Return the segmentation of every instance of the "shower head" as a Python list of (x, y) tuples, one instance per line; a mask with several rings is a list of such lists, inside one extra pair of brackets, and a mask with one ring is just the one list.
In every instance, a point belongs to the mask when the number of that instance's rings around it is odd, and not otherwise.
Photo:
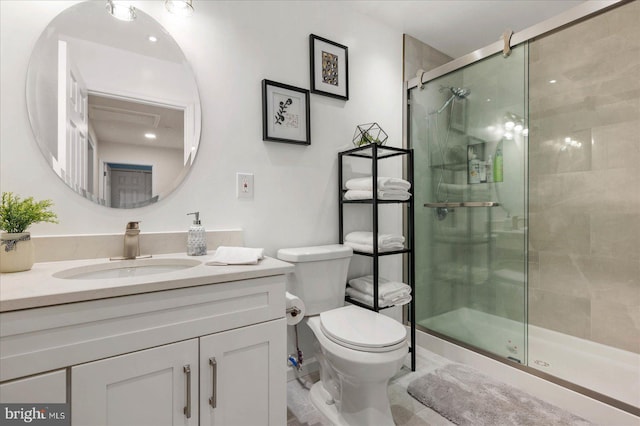
[(448, 91), (452, 94), (443, 105), (437, 110), (430, 112), (429, 115), (435, 114), (439, 114), (455, 99), (459, 100), (463, 100), (467, 98), (471, 93), (470, 89), (450, 86), (441, 86), (439, 90), (441, 92), (449, 90)]
[[(448, 88), (452, 94), (442, 107), (435, 112), (439, 114), (455, 99), (461, 100), (465, 99), (470, 94), (470, 90), (468, 89), (456, 87), (448, 87)], [(447, 89), (443, 87), (440, 90)]]
[(470, 89), (457, 87), (450, 87), (449, 89), (454, 96), (459, 99), (465, 99), (470, 93)]

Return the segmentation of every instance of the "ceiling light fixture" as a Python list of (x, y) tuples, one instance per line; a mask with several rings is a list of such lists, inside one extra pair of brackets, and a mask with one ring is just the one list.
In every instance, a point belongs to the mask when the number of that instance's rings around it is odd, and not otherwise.
[(144, 133), (145, 138), (150, 139), (156, 139), (156, 134), (148, 132), (150, 133)]
[(165, 0), (165, 6), (168, 11), (174, 14), (181, 16), (188, 16), (192, 15), (194, 10), (192, 4), (192, 0)]
[(120, 2), (115, 2), (111, 0), (107, 0), (106, 4), (106, 8), (109, 13), (114, 17), (120, 20), (125, 21), (132, 21), (136, 19), (135, 9), (132, 5), (123, 4)]
[(148, 40), (153, 43), (157, 42), (158, 38), (152, 35), (150, 35), (149, 37), (148, 35)]

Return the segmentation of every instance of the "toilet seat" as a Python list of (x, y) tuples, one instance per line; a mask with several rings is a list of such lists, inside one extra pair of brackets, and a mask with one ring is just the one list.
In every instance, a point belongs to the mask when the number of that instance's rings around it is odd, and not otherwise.
[(320, 320), (321, 330), (326, 337), (338, 345), (351, 349), (368, 352), (387, 352), (395, 350), (406, 344), (407, 331), (404, 325), (384, 315), (362, 308), (350, 305), (320, 313)]

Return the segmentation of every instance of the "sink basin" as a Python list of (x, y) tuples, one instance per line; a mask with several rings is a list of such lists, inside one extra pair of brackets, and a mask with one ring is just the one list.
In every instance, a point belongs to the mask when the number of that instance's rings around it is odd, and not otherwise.
[(141, 276), (173, 272), (190, 268), (200, 265), (201, 261), (189, 259), (170, 259), (172, 258), (158, 259), (151, 258), (149, 259), (137, 259), (116, 261), (72, 268), (54, 273), (52, 277), (64, 279), (103, 279), (124, 278)]

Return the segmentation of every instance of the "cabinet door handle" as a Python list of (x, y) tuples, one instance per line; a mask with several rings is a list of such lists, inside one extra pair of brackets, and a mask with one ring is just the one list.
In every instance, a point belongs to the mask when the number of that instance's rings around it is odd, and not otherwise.
[(186, 405), (183, 411), (187, 419), (191, 418), (191, 372), (190, 365), (184, 365), (183, 370), (186, 375)]
[(212, 408), (216, 408), (217, 402), (217, 363), (215, 357), (211, 357), (213, 358), (209, 358), (209, 364), (212, 368), (212, 393), (209, 399), (209, 403)]

